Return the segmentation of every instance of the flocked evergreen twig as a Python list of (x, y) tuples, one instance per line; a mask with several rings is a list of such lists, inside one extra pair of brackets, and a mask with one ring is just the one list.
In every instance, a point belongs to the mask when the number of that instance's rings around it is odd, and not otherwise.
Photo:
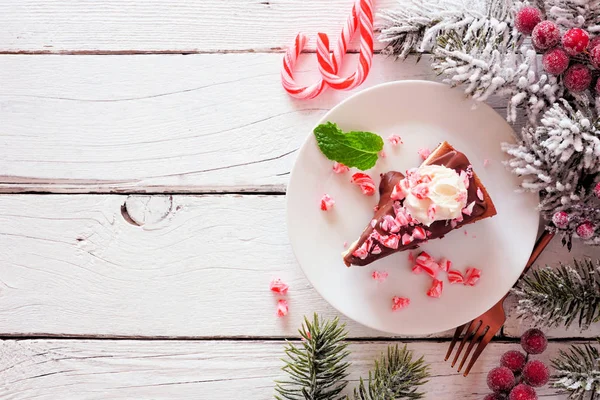
[(558, 357), (552, 360), (552, 365), (555, 371), (552, 377), (552, 386), (563, 392), (569, 393), (569, 398), (580, 400), (592, 400), (597, 398), (600, 393), (600, 354), (597, 348), (587, 344), (582, 346), (574, 345), (567, 351), (560, 351)]
[(302, 343), (298, 346), (288, 341), (285, 351), (287, 356), (283, 369), (288, 375), (288, 379), (276, 382), (276, 393), (275, 398), (279, 400), (335, 400), (344, 398), (340, 394), (346, 386), (347, 370), (350, 364), (345, 359), (350, 354), (344, 341), (346, 334), (345, 324), (340, 325), (337, 318), (331, 321), (324, 321), (315, 314), (312, 323), (306, 318), (299, 332), (303, 339)]
[(422, 357), (413, 361), (413, 356), (411, 351), (407, 350), (406, 344), (401, 350), (397, 345), (388, 347), (387, 357), (382, 353), (380, 360), (375, 360), (374, 370), (369, 372), (369, 376), (367, 384), (361, 377), (359, 387), (354, 390), (353, 400), (387, 400), (420, 399), (424, 397), (424, 393), (417, 390), (426, 382), (429, 375), (429, 368)]
[(518, 300), (517, 313), (521, 317), (533, 319), (538, 326), (556, 326), (564, 324), (567, 328), (573, 323), (577, 324), (581, 330), (588, 328), (590, 324), (597, 321), (600, 317), (600, 261), (574, 260), (573, 266), (560, 264), (555, 270), (548, 266), (532, 271), (521, 280), (513, 291)]

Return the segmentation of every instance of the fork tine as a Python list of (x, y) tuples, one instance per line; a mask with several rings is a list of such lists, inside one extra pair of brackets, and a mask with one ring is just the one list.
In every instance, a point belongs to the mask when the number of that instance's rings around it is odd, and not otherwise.
[(482, 323), (478, 326), (477, 330), (474, 334), (471, 341), (468, 346), (462, 359), (457, 371), (460, 372), (473, 348), (483, 335), (489, 330), (489, 326), (483, 324), (483, 320)]
[(497, 332), (497, 330), (488, 329), (485, 335), (482, 339), (472, 356), (463, 375), (466, 377), (469, 373), (474, 364), (485, 348), (489, 343)]
[(465, 324), (456, 328), (453, 339), (452, 340), (449, 348), (446, 354), (444, 361), (448, 360), (460, 336), (467, 324)]
[(481, 321), (479, 320), (473, 320), (469, 325), (466, 331), (453, 360), (450, 367), (454, 367), (463, 349), (468, 337), (469, 337), (473, 328), (473, 334), (475, 330), (475, 324), (477, 323), (481, 323)]

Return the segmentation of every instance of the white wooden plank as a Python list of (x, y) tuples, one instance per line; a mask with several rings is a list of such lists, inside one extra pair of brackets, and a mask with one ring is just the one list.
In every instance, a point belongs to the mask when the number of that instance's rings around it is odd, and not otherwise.
[[(303, 317), (316, 311), (328, 317), (339, 315), (310, 286), (295, 260), (286, 235), (284, 196), (172, 196), (62, 195), (1, 195), (0, 201), (0, 335), (81, 335), (171, 337), (293, 337)], [(278, 319), (274, 316), (276, 299), (267, 288), (272, 277), (280, 277), (291, 286), (289, 297), (290, 313), (286, 318)], [(389, 335), (371, 330), (348, 321), (351, 337), (385, 337)], [(551, 259), (564, 251), (556, 241), (546, 257)], [(585, 333), (590, 336), (599, 335), (600, 326)], [(508, 327), (508, 332), (513, 333), (517, 327)]]
[[(333, 106), (354, 92), (329, 92), (313, 101), (292, 100), (282, 89), (279, 78), (281, 54), (188, 55), (120, 56), (0, 56), (0, 121), (0, 142), (4, 151), (0, 163), (0, 191), (9, 192), (35, 191), (54, 192), (187, 192), (240, 191), (284, 191), (295, 153), (318, 120)], [(403, 79), (434, 79), (427, 60), (415, 65), (414, 60), (400, 63), (378, 55), (371, 74), (361, 89), (385, 82)], [(309, 79), (315, 76), (315, 60), (312, 54), (299, 69), (301, 78)], [(495, 98), (491, 104), (501, 108), (505, 101)]]
[[(281, 371), (283, 352), (283, 342), (187, 341), (153, 341), (19, 340), (4, 340), (0, 345), (0, 392), (3, 399), (91, 399), (106, 398), (115, 399), (165, 398), (174, 399), (237, 399), (254, 400), (272, 398), (275, 379), (283, 378)], [(424, 355), (431, 368), (431, 379), (423, 388), (427, 399), (450, 400), (460, 399), (479, 400), (489, 391), (486, 384), (487, 371), (499, 364), (499, 359), (505, 351), (519, 348), (518, 344), (492, 343), (482, 355), (469, 376), (465, 378), (451, 369), (449, 364), (441, 359), (448, 343), (412, 342), (408, 344), (417, 356)], [(375, 359), (389, 346), (399, 342), (356, 342), (350, 344), (352, 362), (349, 389), (355, 386), (359, 376), (366, 377)], [(537, 358), (546, 362), (561, 349), (566, 349), (570, 343), (551, 343), (546, 353)], [(566, 399), (566, 396), (555, 395), (553, 389), (546, 387), (538, 390), (538, 394), (546, 399)]]
[[(0, 52), (66, 53), (181, 52), (187, 53), (254, 50), (259, 51), (279, 51), (290, 44), (297, 32), (301, 31), (314, 36), (319, 32), (326, 32), (336, 39), (352, 7), (353, 0), (271, 0), (267, 1), (251, 0), (188, 0), (173, 2), (162, 0), (105, 0), (101, 2), (80, 0), (26, 0), (18, 1), (2, 0), (0, 4)], [(379, 0), (375, 2), (378, 9), (398, 6), (396, 0)], [(314, 41), (309, 48), (315, 49)]]

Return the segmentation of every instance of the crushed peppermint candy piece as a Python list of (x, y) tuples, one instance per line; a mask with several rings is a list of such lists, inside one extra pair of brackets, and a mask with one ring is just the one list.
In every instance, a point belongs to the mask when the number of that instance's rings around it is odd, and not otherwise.
[(490, 164), (490, 160), (488, 159), (484, 159), (483, 164), (484, 167), (486, 167)]
[(402, 189), (401, 187), (401, 183), (399, 181), (394, 187), (390, 196), (390, 199), (395, 200), (401, 200), (405, 198), (405, 193)]
[(382, 158), (386, 158), (387, 156), (386, 152), (383, 150), (379, 152), (379, 156)]
[(472, 214), (474, 206), (475, 206), (475, 201), (473, 201), (466, 207), (462, 209), (462, 213), (468, 216), (469, 216)]
[(452, 262), (446, 258), (442, 258), (438, 261), (438, 265), (441, 267), (439, 268), (445, 272), (448, 272), (452, 267)]
[(334, 162), (333, 167), (333, 171), (337, 174), (342, 174), (347, 172), (351, 169), (342, 163)]
[(415, 264), (412, 268), (412, 272), (415, 274), (419, 274), (423, 272), (423, 269), (417, 264)]
[(413, 231), (412, 234), (413, 239), (423, 240), (427, 238), (426, 232), (424, 228), (420, 226), (416, 226)]
[(358, 185), (364, 195), (371, 196), (375, 193), (375, 188), (376, 190), (375, 184), (373, 180), (369, 175), (362, 173), (353, 174), (351, 179), (351, 183)]
[(379, 205), (376, 205), (373, 207), (373, 211), (376, 212), (379, 210)]
[(477, 190), (477, 198), (481, 201), (485, 200), (484, 199), (484, 196), (482, 191), (480, 187), (478, 187)]
[(439, 273), (440, 267), (436, 261), (426, 252), (422, 251), (417, 257), (415, 261), (418, 266), (429, 275), (434, 278), (436, 278), (438, 273)]
[(377, 245), (373, 246), (373, 247), (371, 251), (371, 254), (376, 255), (380, 254), (382, 252), (381, 248)]
[(464, 278), (461, 272), (457, 270), (449, 270), (447, 273), (447, 277), (450, 284), (457, 284), (464, 283)]
[(394, 147), (400, 144), (403, 144), (403, 142), (400, 136), (395, 134), (393, 134), (388, 137), (388, 140), (393, 147), (394, 145)]
[(460, 178), (462, 179), (466, 189), (468, 189), (469, 188), (470, 180), (467, 172), (465, 171), (461, 171), (459, 175)]
[(412, 252), (408, 252), (408, 260), (411, 264), (412, 263), (414, 262), (414, 254)]
[(435, 298), (440, 298), (443, 290), (443, 282), (434, 278), (432, 284), (430, 288), (427, 292), (427, 296)]
[(433, 204), (431, 204), (428, 209), (428, 218), (432, 220), (435, 220), (435, 216), (437, 211), (437, 205)]
[(321, 199), (320, 206), (321, 210), (326, 211), (330, 210), (335, 204), (335, 201), (327, 194), (325, 194)]
[(451, 220), (450, 224), (453, 230), (454, 229), (457, 227), (458, 222), (454, 219), (455, 220)]
[(374, 228), (375, 228), (376, 224), (377, 224), (377, 220), (376, 219), (372, 219), (370, 223), (371, 227)]
[(402, 235), (402, 245), (407, 245), (411, 243), (414, 239), (412, 236), (406, 233)]
[(384, 215), (383, 220), (380, 225), (381, 229), (386, 232), (392, 233), (396, 233), (400, 231), (401, 226), (399, 222), (394, 218), (390, 215)]
[(343, 248), (347, 248), (348, 247), (348, 243), (346, 240), (343, 244)]
[(431, 150), (430, 150), (427, 148), (422, 148), (418, 150), (418, 152), (419, 156), (424, 160), (426, 160), (429, 156), (431, 154)]
[(465, 280), (464, 284), (470, 286), (474, 286), (479, 280), (481, 276), (481, 271), (478, 269), (473, 267), (469, 267), (466, 271), (465, 276)]
[(462, 214), (462, 213), (458, 216), (460, 217), (455, 218), (456, 222), (463, 222), (464, 218)]
[(379, 282), (382, 282), (386, 280), (388, 276), (388, 273), (384, 271), (373, 271), (372, 276), (373, 279)]
[(370, 245), (369, 241), (365, 241), (362, 245), (353, 252), (352, 255), (359, 258), (364, 260), (368, 256), (370, 247)]
[(464, 230), (464, 235), (467, 236), (468, 234), (467, 230)]
[(396, 296), (394, 296), (392, 300), (393, 304), (392, 305), (392, 310), (395, 311), (405, 308), (410, 305), (410, 299)]
[(287, 284), (283, 283), (281, 279), (279, 278), (274, 278), (270, 283), (270, 290), (278, 294), (285, 295), (287, 294), (289, 287)]
[(288, 303), (286, 300), (280, 299), (277, 304), (277, 309), (276, 313), (277, 317), (281, 317), (280, 318), (285, 316), (288, 315)]

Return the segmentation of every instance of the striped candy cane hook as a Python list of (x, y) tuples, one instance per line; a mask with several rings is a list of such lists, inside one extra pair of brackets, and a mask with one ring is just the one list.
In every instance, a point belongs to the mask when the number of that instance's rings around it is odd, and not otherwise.
[[(301, 52), (308, 40), (306, 35), (298, 34), (293, 44), (286, 52), (284, 56), (281, 77), (283, 88), (293, 97), (304, 99), (311, 99), (319, 95), (328, 85), (338, 89), (349, 90), (359, 85), (365, 80), (371, 65), (373, 54), (373, 14), (371, 0), (358, 0), (354, 5), (351, 13), (344, 27), (332, 54), (329, 51), (329, 39), (326, 34), (320, 33), (317, 45), (317, 55), (322, 76), (318, 81), (309, 86), (301, 86), (296, 83), (293, 76), (293, 69)], [(337, 76), (349, 44), (356, 29), (357, 23), (360, 23), (361, 47), (358, 71), (348, 78), (341, 78)]]
[[(352, 33), (356, 32), (356, 23), (358, 23), (358, 28), (360, 35), (360, 48), (359, 63), (356, 71), (350, 76), (346, 78), (339, 77), (337, 74), (339, 67), (334, 59), (330, 56), (329, 43), (329, 39), (327, 35), (323, 33), (318, 33), (317, 54), (319, 65), (319, 69), (324, 81), (330, 86), (335, 89), (342, 90), (349, 90), (354, 88), (363, 83), (369, 73), (372, 63), (374, 42), (373, 31), (373, 8), (371, 0), (356, 0), (352, 13), (353, 25), (347, 24), (342, 34), (342, 38), (346, 43), (350, 41)], [(348, 37), (344, 38), (345, 33), (348, 33)], [(337, 45), (339, 47), (342, 40), (340, 40)], [(354, 28), (350, 32), (346, 29)]]

